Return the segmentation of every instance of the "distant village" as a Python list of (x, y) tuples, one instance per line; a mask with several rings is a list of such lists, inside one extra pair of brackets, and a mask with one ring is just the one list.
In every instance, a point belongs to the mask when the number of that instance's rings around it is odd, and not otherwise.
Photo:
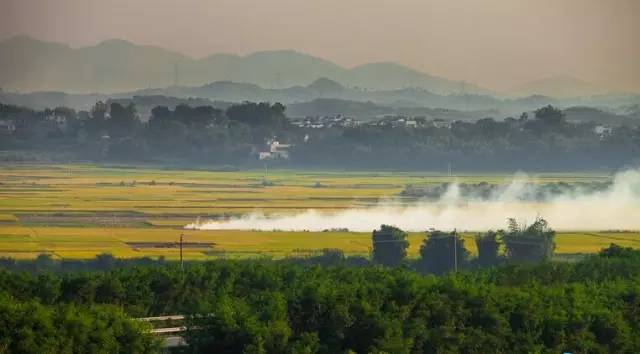
[[(414, 116), (394, 114), (387, 114), (375, 116), (366, 119), (362, 119), (340, 114), (326, 115), (299, 117), (289, 117), (290, 125), (298, 128), (307, 130), (302, 141), (306, 143), (313, 134), (310, 130), (317, 129), (342, 129), (368, 126), (375, 127), (416, 129), (420, 128), (451, 129), (459, 120), (450, 120), (423, 116)], [(275, 137), (266, 140), (264, 145), (254, 147), (249, 155), (262, 161), (273, 160), (289, 160), (290, 152), (295, 146), (285, 141), (280, 141)], [(77, 119), (86, 119), (86, 117), (68, 118), (66, 110), (46, 110), (44, 118), (45, 127), (49, 130), (63, 132), (77, 124)], [(0, 135), (6, 136), (15, 134), (26, 121), (21, 119), (2, 119), (0, 123)], [(613, 127), (609, 125), (594, 124), (591, 129), (599, 139), (603, 140), (613, 134)], [(103, 144), (104, 150), (111, 137), (105, 133), (100, 140)], [(519, 126), (524, 119), (508, 118), (504, 121), (509, 121)], [(526, 112), (521, 116), (526, 117), (533, 112)], [(108, 112), (106, 118), (110, 117)], [(86, 115), (86, 112), (79, 112)], [(142, 118), (138, 115), (138, 119)]]
[[(453, 122), (440, 119), (429, 120), (424, 116), (416, 116), (412, 117), (400, 115), (380, 115), (371, 120), (365, 121), (339, 114), (337, 115), (315, 116), (300, 118), (291, 118), (291, 124), (296, 127), (300, 128), (315, 129), (340, 128), (349, 128), (363, 126), (373, 126), (419, 128), (430, 127), (450, 129)], [(289, 151), (294, 145), (282, 143), (274, 138), (266, 142), (264, 151), (260, 151), (258, 154), (260, 160), (285, 160), (289, 159)], [(304, 138), (305, 143), (309, 138), (308, 133)]]
[(366, 121), (338, 114), (339, 115), (314, 116), (299, 118), (291, 118), (291, 124), (297, 127), (302, 128), (322, 129), (323, 128), (343, 128), (356, 127), (365, 125), (374, 126), (400, 127), (415, 128), (433, 127), (440, 128), (450, 128), (453, 121), (441, 119), (429, 119), (425, 116), (411, 116), (387, 114), (376, 116), (371, 119)]

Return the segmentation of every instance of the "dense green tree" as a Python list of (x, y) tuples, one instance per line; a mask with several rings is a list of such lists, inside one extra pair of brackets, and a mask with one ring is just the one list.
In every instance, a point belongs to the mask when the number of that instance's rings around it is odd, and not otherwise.
[(245, 103), (231, 106), (227, 111), (226, 114), (229, 119), (244, 123), (248, 125), (281, 125), (285, 117), (284, 115), (285, 107), (279, 103), (272, 105), (265, 102), (258, 103), (246, 102)]
[(418, 263), (419, 267), (422, 271), (437, 274), (442, 274), (449, 271), (465, 268), (469, 254), (464, 245), (464, 240), (460, 237), (456, 231), (451, 232), (433, 231), (427, 234), (420, 249), (420, 259)]
[(97, 139), (101, 137), (103, 133), (105, 133), (107, 129), (106, 121), (107, 119), (108, 108), (106, 104), (102, 101), (98, 101), (91, 109), (88, 119), (84, 122), (84, 126), (89, 136), (93, 139)]
[(623, 247), (616, 244), (611, 244), (610, 246), (601, 250), (599, 254), (604, 257), (617, 257), (615, 258), (624, 257), (633, 257), (637, 255), (637, 252), (633, 248), (629, 247)]
[(490, 230), (486, 232), (477, 234), (474, 239), (478, 253), (477, 261), (478, 265), (484, 267), (497, 265), (501, 262), (500, 251), (500, 244), (499, 239), (500, 233)]
[(143, 323), (127, 319), (121, 311), (108, 307), (83, 308), (70, 305), (62, 305), (46, 307), (34, 302), (19, 303), (5, 297), (0, 297), (0, 352), (5, 353), (124, 353), (156, 353), (160, 346), (158, 339), (148, 332)]
[(35, 259), (34, 264), (34, 266), (36, 270), (51, 270), (53, 267), (55, 263), (50, 254), (41, 254)]
[(124, 287), (121, 282), (117, 277), (109, 275), (105, 275), (102, 279), (99, 280), (96, 286), (95, 293), (95, 302), (99, 303), (108, 304), (121, 304), (123, 300), (125, 295), (125, 291)]
[(186, 352), (204, 353), (213, 352), (316, 353), (371, 352), (411, 353), (418, 352), (638, 352), (640, 348), (640, 289), (638, 285), (640, 270), (640, 252), (614, 247), (575, 263), (546, 262), (533, 265), (516, 264), (445, 275), (441, 277), (423, 276), (404, 268), (299, 265), (292, 261), (219, 261), (188, 264), (182, 272), (177, 264), (120, 268), (104, 272), (58, 275), (0, 271), (0, 347), (12, 352), (149, 352), (151, 335), (144, 332), (143, 323), (128, 320), (121, 311), (95, 302), (111, 303), (134, 317), (169, 314), (187, 314)]
[(97, 268), (103, 270), (108, 270), (112, 269), (116, 266), (117, 262), (117, 260), (114, 256), (109, 253), (101, 253), (95, 257), (94, 261)]
[(149, 125), (152, 129), (156, 125), (169, 121), (173, 120), (173, 113), (168, 107), (164, 106), (155, 106), (151, 111), (151, 115), (149, 121)]
[(388, 225), (381, 225), (380, 230), (374, 230), (372, 234), (372, 258), (375, 263), (391, 267), (401, 265), (407, 254), (407, 249), (409, 245), (407, 233), (396, 227)]
[(561, 110), (554, 107), (550, 105), (548, 105), (538, 109), (534, 112), (536, 119), (541, 121), (549, 125), (556, 126), (561, 125), (565, 123), (565, 115)]
[(118, 103), (112, 101), (109, 111), (109, 119), (106, 120), (106, 127), (109, 134), (112, 138), (115, 138), (127, 136), (133, 136), (135, 128), (136, 128), (139, 122), (136, 113), (135, 105), (131, 103), (125, 107)]
[(183, 124), (196, 127), (201, 129), (215, 122), (221, 122), (223, 114), (221, 110), (208, 106), (191, 107), (185, 104), (181, 104), (176, 107), (173, 113), (174, 117)]
[(509, 219), (509, 227), (502, 237), (502, 239), (505, 245), (507, 258), (513, 262), (536, 262), (548, 260), (552, 257), (555, 246), (555, 231), (551, 229), (543, 218), (538, 217), (531, 225), (527, 226), (523, 225), (519, 225), (515, 219)]
[(36, 281), (38, 285), (34, 295), (41, 303), (46, 304), (53, 304), (58, 302), (61, 296), (61, 282), (60, 278), (51, 274), (52, 273), (45, 272), (38, 274)]
[(534, 112), (535, 116), (535, 120), (529, 120), (524, 124), (524, 128), (531, 131), (536, 135), (551, 134), (566, 134), (568, 130), (568, 126), (564, 114), (561, 110), (549, 105), (538, 109)]
[(65, 276), (62, 280), (61, 289), (62, 294), (61, 295), (62, 299), (67, 302), (75, 302), (85, 304), (93, 303), (95, 298), (96, 282), (96, 278), (83, 274)]

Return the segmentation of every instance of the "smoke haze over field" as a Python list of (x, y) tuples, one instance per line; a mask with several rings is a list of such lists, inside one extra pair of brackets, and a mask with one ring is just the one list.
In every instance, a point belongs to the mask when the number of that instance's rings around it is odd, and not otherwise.
[(611, 189), (590, 194), (555, 197), (546, 202), (540, 203), (519, 201), (519, 196), (524, 192), (526, 177), (517, 175), (506, 190), (487, 201), (473, 200), (464, 200), (458, 196), (457, 185), (452, 185), (446, 194), (438, 202), (420, 202), (402, 207), (392, 202), (383, 202), (373, 208), (360, 208), (328, 213), (311, 210), (297, 214), (268, 217), (258, 211), (240, 218), (223, 221), (213, 221), (189, 225), (185, 227), (206, 230), (229, 229), (261, 230), (314, 231), (345, 228), (354, 231), (368, 232), (384, 224), (391, 224), (408, 231), (422, 231), (432, 228), (446, 230), (452, 229), (477, 231), (504, 228), (508, 217), (514, 217), (523, 222), (531, 222), (538, 216), (545, 218), (553, 228), (560, 231), (565, 230), (595, 231), (602, 230), (640, 230), (640, 170), (631, 170), (615, 175)]

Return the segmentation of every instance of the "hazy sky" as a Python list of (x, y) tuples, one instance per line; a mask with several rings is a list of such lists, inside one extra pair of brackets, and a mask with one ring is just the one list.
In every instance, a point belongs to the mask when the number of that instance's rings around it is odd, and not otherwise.
[(615, 88), (640, 90), (640, 0), (179, 0), (0, 0), (0, 39), (19, 34), (26, 34), (39, 39), (63, 42), (76, 46), (92, 45), (105, 39), (120, 38), (143, 44), (157, 45), (197, 57), (219, 52), (245, 53), (270, 49), (292, 49), (322, 57), (346, 66), (377, 61), (395, 61), (435, 75), (478, 83), (492, 89), (504, 89), (522, 82), (551, 75), (566, 74)]

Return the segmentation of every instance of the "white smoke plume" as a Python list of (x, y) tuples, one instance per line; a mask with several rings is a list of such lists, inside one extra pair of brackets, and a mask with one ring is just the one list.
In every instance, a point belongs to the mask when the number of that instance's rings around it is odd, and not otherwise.
[(352, 231), (370, 231), (384, 224), (394, 225), (408, 231), (422, 231), (432, 228), (443, 230), (460, 230), (479, 231), (504, 228), (508, 217), (514, 217), (520, 221), (531, 222), (538, 216), (545, 218), (554, 229), (564, 231), (635, 230), (640, 230), (640, 170), (631, 170), (616, 174), (611, 188), (595, 193), (553, 197), (543, 202), (528, 202), (517, 199), (527, 187), (527, 177), (520, 175), (514, 176), (512, 183), (498, 195), (494, 195), (490, 200), (465, 200), (459, 196), (457, 184), (452, 184), (439, 201), (423, 201), (401, 206), (397, 202), (382, 202), (375, 207), (350, 209), (334, 212), (322, 212), (311, 209), (301, 213), (268, 217), (258, 211), (238, 218), (220, 221), (209, 221), (188, 225), (184, 228), (208, 230), (226, 229), (247, 230), (320, 231), (330, 229), (348, 229)]

